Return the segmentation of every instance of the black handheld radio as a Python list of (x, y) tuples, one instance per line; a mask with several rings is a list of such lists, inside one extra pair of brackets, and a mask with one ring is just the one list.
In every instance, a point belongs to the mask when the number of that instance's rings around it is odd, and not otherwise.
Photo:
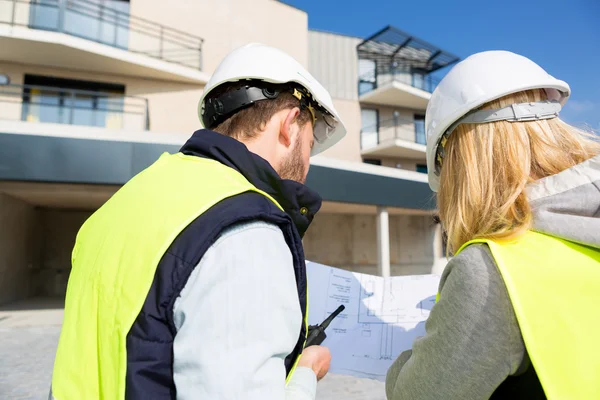
[(336, 310), (319, 325), (313, 325), (309, 326), (307, 339), (305, 347), (316, 345), (320, 345), (326, 338), (325, 330), (329, 325), (333, 319), (337, 316), (345, 309), (345, 305), (340, 305)]

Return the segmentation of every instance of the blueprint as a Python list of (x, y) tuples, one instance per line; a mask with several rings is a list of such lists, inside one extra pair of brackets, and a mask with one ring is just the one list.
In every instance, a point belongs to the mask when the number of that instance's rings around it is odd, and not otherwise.
[(435, 275), (396, 276), (385, 279), (381, 277), (351, 272), (307, 261), (307, 270), (309, 293), (309, 325), (319, 324), (342, 303), (346, 309), (336, 318), (326, 330), (327, 338), (323, 344), (330, 349), (332, 356), (330, 372), (355, 376), (384, 380), (387, 370), (400, 353), (411, 348), (414, 340), (425, 333), (424, 322), (434, 304), (440, 277)]

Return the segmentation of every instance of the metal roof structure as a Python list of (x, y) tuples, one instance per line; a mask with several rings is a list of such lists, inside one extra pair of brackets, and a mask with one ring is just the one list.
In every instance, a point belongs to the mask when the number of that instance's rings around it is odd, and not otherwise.
[(392, 26), (388, 26), (363, 41), (357, 45), (358, 55), (360, 59), (366, 59), (376, 61), (378, 65), (385, 64), (391, 64), (407, 66), (412, 69), (430, 73), (455, 63), (459, 61), (459, 57), (442, 50), (427, 42), (404, 32)]

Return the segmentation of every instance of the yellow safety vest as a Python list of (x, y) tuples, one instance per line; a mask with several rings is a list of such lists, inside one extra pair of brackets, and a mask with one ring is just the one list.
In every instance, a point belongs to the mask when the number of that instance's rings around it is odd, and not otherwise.
[(461, 247), (457, 254), (473, 243), (486, 243), (489, 247), (507, 288), (529, 356), (548, 400), (583, 400), (600, 399), (600, 250), (542, 234), (530, 231), (515, 240), (506, 241), (492, 240), (474, 240)]
[[(268, 198), (281, 209), (276, 200), (250, 183), (242, 174), (216, 161), (180, 154), (170, 155), (165, 153), (151, 166), (136, 176), (120, 189), (111, 199), (91, 216), (80, 229), (72, 256), (72, 268), (67, 289), (64, 320), (57, 351), (52, 382), (53, 396), (60, 400), (104, 399), (111, 400), (124, 399), (127, 367), (126, 338), (143, 305), (154, 278), (155, 271), (163, 255), (178, 235), (194, 220), (213, 206), (226, 198), (250, 191), (258, 192)], [(288, 379), (297, 365), (297, 358)]]

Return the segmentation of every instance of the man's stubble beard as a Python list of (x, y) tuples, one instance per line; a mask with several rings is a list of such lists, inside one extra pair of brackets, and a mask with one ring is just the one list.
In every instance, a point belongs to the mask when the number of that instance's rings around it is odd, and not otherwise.
[(298, 136), (295, 145), (294, 149), (289, 157), (283, 161), (280, 169), (279, 174), (282, 179), (287, 179), (295, 181), (304, 184), (306, 179), (305, 178), (305, 168), (303, 164), (302, 155), (302, 140), (300, 136)]

